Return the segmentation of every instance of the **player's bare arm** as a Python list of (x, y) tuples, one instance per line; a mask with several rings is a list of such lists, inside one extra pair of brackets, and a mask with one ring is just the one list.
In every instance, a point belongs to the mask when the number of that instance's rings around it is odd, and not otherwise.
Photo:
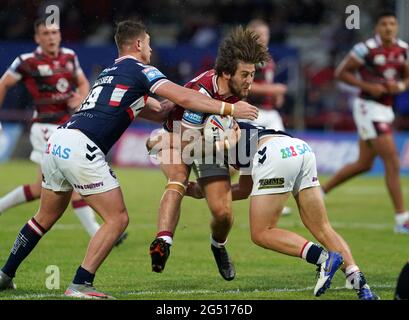
[(145, 106), (139, 114), (139, 117), (155, 122), (159, 123), (163, 123), (166, 120), (171, 108), (167, 107), (167, 106), (166, 102), (169, 102), (166, 100), (165, 104), (160, 102), (154, 98), (150, 97), (148, 97), (147, 101)]
[(382, 95), (387, 93), (387, 88), (383, 84), (377, 83), (372, 83), (361, 80), (356, 76), (356, 72), (361, 66), (361, 62), (349, 55), (344, 59), (338, 67), (335, 72), (335, 77), (339, 80), (344, 82), (350, 85), (357, 87), (375, 97), (378, 97)]
[(240, 175), (238, 183), (232, 185), (232, 197), (233, 201), (247, 199), (249, 196), (252, 190), (253, 184), (252, 176), (250, 175)]
[(287, 86), (283, 84), (278, 83), (274, 84), (259, 83), (253, 82), (250, 93), (254, 95), (260, 95), (262, 96), (269, 95), (273, 96), (282, 95), (286, 94), (287, 90)]
[[(251, 192), (253, 185), (253, 181), (251, 175), (240, 175), (239, 182), (235, 184), (232, 184), (231, 188), (232, 192), (232, 201), (247, 199)], [(204, 196), (200, 186), (197, 182), (189, 181), (188, 186), (186, 192), (186, 196), (188, 196), (197, 199), (202, 199)]]
[(0, 80), (0, 107), (2, 106), (4, 99), (8, 90), (18, 82), (19, 80), (12, 76), (9, 72), (5, 72)]
[(405, 91), (409, 88), (409, 63), (408, 63), (404, 66), (403, 79), (398, 81), (390, 80), (392, 81), (387, 81), (386, 85), (388, 92), (389, 93), (395, 95), (395, 94), (399, 94)]
[(169, 81), (157, 88), (155, 93), (170, 100), (175, 103), (182, 106), (187, 109), (200, 112), (216, 114), (229, 115), (239, 118), (241, 118), (253, 120), (257, 118), (258, 114), (258, 109), (244, 101), (240, 101), (234, 104), (234, 107), (230, 104), (214, 100), (194, 90), (183, 87)]
[(83, 72), (79, 72), (76, 77), (77, 81), (77, 87), (76, 91), (73, 91), (71, 98), (68, 100), (67, 105), (72, 109), (77, 109), (80, 105), (83, 100), (87, 97), (89, 90), (89, 83)]

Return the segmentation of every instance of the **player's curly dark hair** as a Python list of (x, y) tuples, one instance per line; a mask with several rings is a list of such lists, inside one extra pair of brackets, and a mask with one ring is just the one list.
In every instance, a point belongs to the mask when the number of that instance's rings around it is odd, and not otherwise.
[(230, 75), (234, 75), (237, 69), (238, 62), (257, 64), (269, 61), (270, 57), (268, 50), (260, 41), (258, 35), (249, 29), (245, 29), (241, 26), (238, 26), (231, 30), (231, 31), (223, 40), (219, 47), (215, 67), (217, 75), (221, 75), (223, 72)]
[(140, 21), (128, 20), (117, 23), (115, 35), (115, 41), (119, 50), (120, 50), (130, 41), (145, 34), (147, 31), (146, 26)]

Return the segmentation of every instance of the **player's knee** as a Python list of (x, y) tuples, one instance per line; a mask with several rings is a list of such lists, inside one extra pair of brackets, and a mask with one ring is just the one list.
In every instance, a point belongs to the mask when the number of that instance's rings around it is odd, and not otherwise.
[(253, 243), (257, 245), (257, 246), (264, 247), (264, 236), (263, 229), (251, 229), (251, 239)]
[(29, 189), (32, 197), (33, 199), (37, 199), (40, 198), (41, 194), (41, 184), (36, 183), (34, 184), (29, 185)]
[(120, 225), (121, 229), (125, 230), (129, 223), (129, 216), (125, 208), (120, 214), (119, 217), (118, 222)]
[(109, 225), (111, 225), (111, 227), (119, 232), (123, 232), (123, 230), (125, 230), (128, 225), (129, 221), (129, 217), (126, 208), (121, 208), (123, 209), (118, 209), (116, 213), (111, 215), (110, 214), (109, 218), (105, 219), (105, 223)]
[(230, 206), (227, 204), (220, 204), (220, 205), (213, 207), (211, 211), (214, 219), (220, 222), (226, 222), (231, 223), (233, 218), (232, 213), (231, 206)]
[(363, 173), (371, 170), (373, 166), (373, 161), (362, 161), (358, 163), (358, 167), (359, 173)]
[(385, 166), (387, 166), (389, 167), (396, 172), (399, 172), (400, 168), (400, 161), (398, 155), (395, 154), (388, 158), (383, 159), (385, 164)]
[(181, 183), (185, 185), (187, 185), (188, 175), (187, 177), (187, 172), (180, 170), (182, 171), (177, 171), (173, 173), (172, 174), (169, 178), (169, 181)]

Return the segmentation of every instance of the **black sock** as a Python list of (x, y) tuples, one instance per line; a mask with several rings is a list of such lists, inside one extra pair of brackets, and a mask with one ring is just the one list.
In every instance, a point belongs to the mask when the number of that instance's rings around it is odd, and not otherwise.
[(73, 282), (75, 284), (87, 284), (92, 285), (94, 280), (95, 274), (93, 274), (88, 271), (80, 266), (78, 268), (75, 276)]
[(6, 263), (2, 269), (3, 272), (10, 277), (14, 277), (17, 269), (24, 259), (27, 257), (37, 244), (41, 237), (47, 232), (35, 221), (34, 217), (27, 222), (27, 223), (21, 230), (16, 239), (8, 259)]
[(401, 271), (397, 283), (394, 300), (409, 300), (409, 262), (405, 264), (405, 265)]
[(312, 242), (307, 242), (302, 248), (300, 256), (304, 259), (309, 263), (313, 264), (318, 265), (322, 263), (326, 260), (328, 256), (328, 252), (322, 247)]

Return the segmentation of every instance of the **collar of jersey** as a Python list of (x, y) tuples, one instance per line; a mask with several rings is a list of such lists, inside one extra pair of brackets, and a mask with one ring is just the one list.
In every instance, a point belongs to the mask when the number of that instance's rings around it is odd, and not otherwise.
[[(374, 36), (376, 43), (380, 46), (384, 45), (383, 44), (381, 38), (379, 34), (375, 34), (375, 38)], [(394, 45), (397, 41), (397, 40), (398, 39), (394, 38), (393, 41)]]
[(139, 62), (134, 56), (130, 55), (125, 55), (120, 57), (116, 59), (115, 58), (115, 63), (117, 63), (125, 59), (129, 59), (127, 58), (133, 59)]

